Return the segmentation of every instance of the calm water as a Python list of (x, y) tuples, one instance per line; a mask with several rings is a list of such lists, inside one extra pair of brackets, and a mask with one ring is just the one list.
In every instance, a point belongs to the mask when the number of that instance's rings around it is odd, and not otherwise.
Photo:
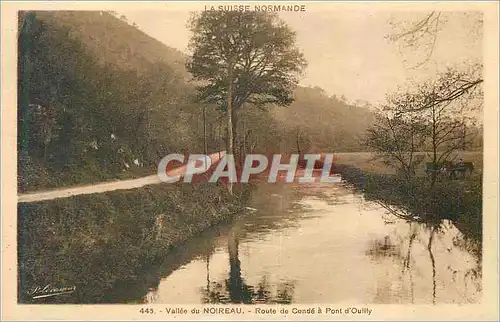
[(138, 302), (178, 304), (213, 303), (431, 303), (462, 303), (479, 302), (481, 294), (480, 270), (476, 259), (464, 247), (461, 233), (449, 222), (444, 222), (438, 230), (416, 222), (409, 223), (396, 217), (376, 203), (368, 201), (339, 184), (287, 186), (264, 184), (253, 193), (249, 211), (241, 215), (230, 224), (206, 232), (170, 255), (163, 265), (159, 284)]

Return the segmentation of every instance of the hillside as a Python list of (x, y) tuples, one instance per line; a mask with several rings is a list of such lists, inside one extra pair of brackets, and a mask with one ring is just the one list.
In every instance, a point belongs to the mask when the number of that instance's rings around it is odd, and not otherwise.
[(113, 64), (125, 70), (135, 70), (146, 72), (152, 64), (160, 62), (167, 64), (184, 77), (189, 77), (184, 66), (186, 58), (185, 54), (173, 48), (167, 46), (120, 19), (107, 12), (101, 11), (40, 11), (35, 14), (39, 21), (69, 29), (68, 38), (73, 39), (78, 39), (92, 55), (96, 57), (101, 64)]
[[(20, 14), (18, 77), (18, 124), (19, 190), (26, 191), (104, 181), (116, 178), (123, 179), (154, 173), (160, 159), (168, 153), (201, 153), (203, 149), (203, 105), (194, 102), (194, 86), (187, 81), (189, 77), (184, 66), (187, 57), (182, 53), (163, 44), (108, 12), (72, 11), (40, 11)], [(366, 109), (349, 105), (344, 101), (325, 95), (320, 88), (299, 88), (295, 92), (296, 100), (290, 107), (276, 107), (263, 111), (250, 106), (241, 111), (246, 117), (240, 118), (239, 131), (236, 135), (243, 144), (237, 149), (249, 152), (295, 152), (297, 148), (297, 135), (301, 151), (314, 150), (354, 151), (362, 149), (357, 140), (371, 122), (371, 113)], [(217, 106), (207, 106), (207, 144), (209, 152), (224, 149), (225, 124)]]
[(126, 178), (153, 172), (159, 159), (168, 153), (199, 149), (195, 128), (197, 115), (191, 100), (192, 87), (185, 82), (181, 65), (173, 63), (179, 59), (179, 53), (163, 45), (109, 14), (92, 12), (32, 12), (27, 15), (19, 34), (18, 89), (18, 121), (19, 183), (21, 191), (108, 180), (112, 178)]
[[(185, 68), (186, 55), (180, 51), (166, 45), (128, 24), (125, 17), (118, 19), (113, 13), (90, 11), (84, 12), (64, 11), (56, 12), (42, 12), (37, 14), (38, 19), (59, 25), (71, 29), (71, 38), (78, 38), (92, 54), (99, 58), (100, 62), (114, 64), (124, 69), (143, 70), (147, 71), (149, 66), (146, 62), (151, 63), (162, 62), (170, 66), (174, 71), (188, 80), (190, 78)], [(295, 96), (296, 102), (289, 107), (275, 109), (274, 117), (279, 121), (283, 120), (287, 124), (294, 127), (312, 118), (316, 120), (302, 126), (314, 132), (314, 127), (325, 128), (335, 127), (337, 136), (342, 132), (349, 131), (362, 133), (373, 120), (372, 113), (364, 108), (347, 104), (346, 102), (334, 97), (329, 97), (318, 87), (314, 88), (298, 87)]]
[(359, 140), (363, 135), (366, 130), (374, 121), (374, 117), (372, 112), (368, 108), (355, 106), (351, 105), (344, 101), (335, 97), (328, 97), (326, 93), (319, 87), (311, 88), (299, 87), (295, 92), (295, 101), (288, 107), (280, 107), (274, 110), (273, 116), (282, 122), (287, 127), (299, 132), (299, 137), (302, 143), (304, 149), (310, 148), (316, 150), (325, 150), (338, 152), (359, 151), (363, 149), (359, 144)]

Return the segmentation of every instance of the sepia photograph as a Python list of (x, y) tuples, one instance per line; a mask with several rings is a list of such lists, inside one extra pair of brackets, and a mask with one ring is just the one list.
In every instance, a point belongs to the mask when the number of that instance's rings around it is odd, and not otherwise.
[[(16, 154), (12, 168), (1, 167), (13, 177), (11, 213), (15, 262), (11, 264), (16, 305), (24, 307), (108, 304), (134, 305), (137, 316), (168, 319), (196, 312), (207, 316), (230, 315), (237, 319), (246, 315), (332, 319), (371, 316), (376, 304), (411, 305), (483, 305), (498, 278), (498, 245), (485, 255), (485, 240), (498, 237), (486, 233), (485, 217), (498, 217), (496, 190), (485, 197), (485, 187), (497, 187), (497, 163), (487, 163), (488, 132), (498, 135), (498, 121), (487, 116), (486, 110), (498, 110), (498, 101), (485, 101), (489, 76), (499, 71), (486, 67), (485, 11), (480, 7), (463, 10), (437, 6), (397, 8), (329, 2), (267, 3), (165, 3), (152, 7), (94, 4), (92, 11), (73, 6), (19, 8), (15, 13), (15, 61), (8, 61), (17, 82), (12, 84), (12, 137), (2, 130), (3, 144), (11, 144)], [(495, 276), (483, 277), (487, 265)], [(496, 204), (484, 210), (486, 201)]]

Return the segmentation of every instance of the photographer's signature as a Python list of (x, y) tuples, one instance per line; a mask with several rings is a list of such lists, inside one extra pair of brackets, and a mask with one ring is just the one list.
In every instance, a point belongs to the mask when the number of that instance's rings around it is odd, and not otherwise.
[(76, 286), (64, 287), (56, 287), (49, 284), (43, 287), (41, 286), (36, 286), (30, 289), (27, 293), (30, 296), (34, 299), (50, 297), (64, 294), (68, 294), (73, 292), (76, 290)]

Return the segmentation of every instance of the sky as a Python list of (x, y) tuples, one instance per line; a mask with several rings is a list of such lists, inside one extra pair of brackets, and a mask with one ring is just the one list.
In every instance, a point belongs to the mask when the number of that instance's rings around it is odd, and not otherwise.
[[(413, 70), (410, 65), (404, 63), (405, 59), (416, 62), (428, 52), (421, 50), (401, 50), (402, 46), (389, 41), (386, 36), (396, 31), (389, 22), (409, 24), (425, 16), (429, 12), (365, 10), (338, 10), (331, 7), (308, 7), (306, 12), (296, 12), (280, 13), (281, 18), (297, 33), (297, 45), (303, 52), (308, 62), (308, 67), (299, 84), (307, 86), (320, 86), (330, 95), (345, 96), (349, 102), (365, 101), (375, 105), (383, 101), (386, 95), (396, 91), (399, 85), (404, 87), (409, 81), (420, 81), (434, 76), (448, 66), (459, 66), (465, 62), (482, 61), (482, 37), (481, 24), (476, 23), (482, 16), (476, 13), (443, 12), (440, 19), (440, 29), (430, 61), (421, 67)], [(122, 10), (118, 13), (125, 15), (130, 23), (135, 22), (141, 30), (169, 46), (188, 53), (187, 47), (191, 34), (186, 25), (192, 9), (174, 5), (167, 10), (146, 11), (130, 10)], [(193, 10), (205, 10), (202, 5)]]

